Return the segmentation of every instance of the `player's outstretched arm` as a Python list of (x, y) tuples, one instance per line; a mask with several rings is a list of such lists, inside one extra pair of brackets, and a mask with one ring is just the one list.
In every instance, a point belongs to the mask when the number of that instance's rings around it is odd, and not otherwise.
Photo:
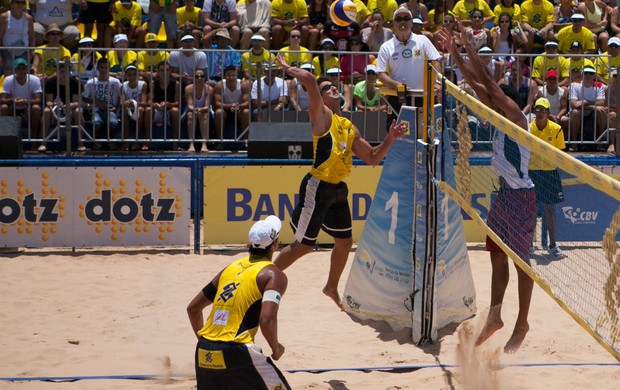
[(356, 137), (352, 146), (352, 150), (354, 154), (368, 164), (373, 166), (379, 164), (386, 155), (395, 139), (402, 137), (405, 133), (407, 129), (407, 124), (402, 122), (397, 125), (395, 119), (391, 125), (387, 136), (383, 142), (379, 145), (374, 147), (369, 144), (365, 139), (361, 137), (359, 130), (355, 127)]

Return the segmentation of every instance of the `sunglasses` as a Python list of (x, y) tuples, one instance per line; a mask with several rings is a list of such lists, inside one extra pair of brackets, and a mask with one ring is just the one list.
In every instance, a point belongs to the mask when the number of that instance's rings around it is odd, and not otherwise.
[(374, 71), (369, 71), (368, 70), (367, 75), (376, 75), (376, 72)]
[(325, 85), (321, 88), (321, 92), (325, 92), (329, 90), (333, 87), (335, 87), (335, 85), (333, 84), (327, 84)]
[(509, 23), (510, 23), (510, 20), (500, 20), (500, 23), (504, 24)]
[(394, 21), (397, 22), (408, 22), (412, 20), (412, 18), (407, 16), (405, 17), (398, 17), (394, 18)]
[(206, 78), (206, 75), (198, 74), (197, 73), (194, 77), (197, 79), (202, 79)]
[(534, 112), (546, 112), (547, 110), (546, 108), (542, 107), (535, 107), (534, 110)]
[(608, 47), (613, 48), (615, 48), (620, 47), (618, 44), (609, 44)]
[(294, 39), (298, 39), (301, 38), (301, 35), (291, 35), (290, 38)]

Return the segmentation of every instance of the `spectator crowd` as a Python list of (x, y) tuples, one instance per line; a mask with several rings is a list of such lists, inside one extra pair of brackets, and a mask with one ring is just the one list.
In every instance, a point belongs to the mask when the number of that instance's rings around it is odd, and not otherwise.
[[(308, 96), (301, 84), (283, 74), (273, 61), (280, 52), (288, 63), (329, 78), (342, 93), (342, 111), (388, 112), (391, 106), (377, 93), (378, 72), (375, 59), (382, 45), (393, 39), (397, 9), (407, 8), (412, 32), (429, 40), (441, 55), (440, 70), (465, 89), (469, 89), (438, 38), (438, 30), (447, 29), (458, 41), (461, 27), (479, 52), (487, 59), (487, 65), (499, 84), (511, 84), (520, 91), (522, 112), (533, 121), (535, 117), (534, 102), (542, 96), (550, 101), (549, 119), (561, 125), (571, 150), (586, 141), (608, 140), (605, 150), (614, 153), (613, 133), (607, 130), (615, 127), (616, 80), (620, 57), (620, 25), (616, 0), (555, 0), (433, 0), (352, 0), (357, 8), (357, 20), (344, 28), (330, 20), (329, 7), (333, 0), (27, 0), (3, 0), (0, 18), (1, 115), (22, 116), (29, 138), (41, 140), (35, 148), (44, 153), (52, 130), (67, 121), (90, 129), (80, 140), (80, 149), (85, 149), (82, 138), (131, 140), (160, 138), (189, 141), (188, 151), (207, 151), (206, 139), (241, 138), (251, 121), (265, 120), (267, 112), (308, 110)], [(122, 148), (148, 150), (148, 143), (123, 143)], [(178, 142), (170, 144), (180, 150)]]

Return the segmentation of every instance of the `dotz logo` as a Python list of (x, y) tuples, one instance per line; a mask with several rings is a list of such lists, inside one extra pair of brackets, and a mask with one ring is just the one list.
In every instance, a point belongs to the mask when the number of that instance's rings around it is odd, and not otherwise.
[(41, 175), (41, 188), (38, 193), (32, 188), (27, 186), (24, 180), (15, 181), (16, 189), (12, 189), (11, 183), (7, 180), (0, 180), (0, 233), (7, 234), (12, 230), (19, 234), (34, 234), (36, 231), (40, 231), (42, 241), (49, 241), (50, 235), (58, 232), (57, 224), (59, 220), (65, 217), (65, 196), (58, 196), (58, 189), (50, 185), (49, 172), (43, 171)]
[(182, 195), (173, 196), (176, 189), (167, 186), (167, 172), (159, 172), (159, 197), (155, 198), (150, 187), (144, 185), (143, 179), (136, 179), (134, 183), (133, 195), (129, 193), (129, 181), (125, 179), (120, 179), (117, 186), (113, 186), (110, 180), (104, 177), (103, 172), (95, 172), (95, 195), (90, 195), (85, 203), (79, 205), (79, 217), (85, 219), (89, 225), (95, 225), (95, 233), (102, 233), (105, 227), (109, 227), (111, 240), (118, 240), (120, 234), (126, 233), (129, 225), (133, 225), (136, 233), (150, 234), (153, 229), (158, 229), (158, 238), (161, 242), (166, 239), (166, 234), (174, 232), (174, 220), (181, 216), (182, 202)]
[(565, 218), (570, 221), (573, 225), (578, 224), (595, 224), (598, 216), (599, 211), (583, 211), (579, 208), (574, 208), (571, 206), (562, 207), (562, 211)]

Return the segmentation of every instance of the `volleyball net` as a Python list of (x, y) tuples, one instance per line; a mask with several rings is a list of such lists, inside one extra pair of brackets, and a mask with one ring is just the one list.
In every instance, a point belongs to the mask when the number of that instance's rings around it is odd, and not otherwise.
[[(620, 360), (620, 254), (618, 248), (620, 224), (620, 183), (617, 174), (592, 167), (518, 127), (495, 112), (451, 82), (444, 78), (442, 92), (443, 113), (441, 127), (445, 139), (450, 138), (454, 159), (454, 180), (439, 175), (439, 186), (448, 196), (459, 204), (466, 215), (481, 229), (572, 317), (617, 359)], [(535, 197), (531, 197), (532, 191), (514, 191), (507, 170), (523, 180), (526, 166), (536, 186)], [(478, 143), (475, 138), (484, 133), (492, 140), (498, 130), (506, 134), (501, 143)], [(494, 148), (501, 147), (509, 166), (500, 166), (491, 162)], [(526, 164), (528, 149), (532, 156)], [(552, 245), (554, 237), (558, 249)]]

